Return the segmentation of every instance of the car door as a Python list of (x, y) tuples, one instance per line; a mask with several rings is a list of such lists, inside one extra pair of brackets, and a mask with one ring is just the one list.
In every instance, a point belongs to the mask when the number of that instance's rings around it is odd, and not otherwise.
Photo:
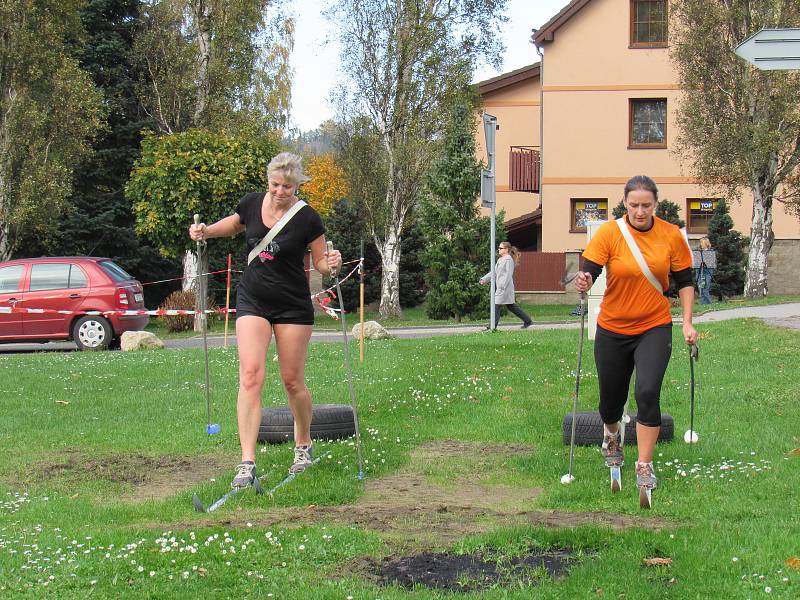
[[(78, 311), (88, 292), (88, 279), (78, 265), (66, 262), (44, 263), (31, 264), (28, 289), (25, 298), (25, 306), (29, 309), (41, 308), (50, 311)], [(74, 315), (53, 312), (37, 313), (28, 312), (24, 322), (24, 333), (26, 337), (47, 338), (64, 338), (69, 336), (69, 326)]]
[(0, 267), (0, 339), (10, 339), (22, 336), (23, 332), (23, 313), (7, 313), (2, 311), (3, 308), (24, 307), (24, 296), (22, 288), (26, 265), (19, 264)]

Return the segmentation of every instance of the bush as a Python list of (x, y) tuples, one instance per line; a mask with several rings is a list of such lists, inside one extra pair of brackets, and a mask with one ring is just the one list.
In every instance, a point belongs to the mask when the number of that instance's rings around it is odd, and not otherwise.
[[(178, 290), (168, 295), (160, 307), (163, 310), (194, 310), (195, 304), (195, 293), (191, 290)], [(194, 323), (194, 315), (176, 315), (174, 316), (165, 316), (161, 317), (168, 332), (183, 332), (192, 330)], [(212, 298), (207, 301), (207, 308), (215, 311), (217, 307)], [(213, 320), (216, 316), (211, 314), (209, 321)]]
[(716, 251), (717, 267), (712, 279), (711, 293), (717, 296), (721, 302), (727, 297), (743, 294), (745, 281), (745, 254), (744, 249), (747, 244), (747, 239), (733, 229), (733, 223), (727, 204), (724, 200), (720, 200), (715, 209), (709, 225), (708, 237), (714, 251)]

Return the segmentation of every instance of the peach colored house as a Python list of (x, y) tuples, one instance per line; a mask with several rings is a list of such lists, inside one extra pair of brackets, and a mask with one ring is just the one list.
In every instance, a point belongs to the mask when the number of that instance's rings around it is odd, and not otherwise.
[[(512, 243), (522, 249), (541, 250), (541, 215), (538, 191), (538, 165), (540, 138), (540, 71), (538, 63), (499, 76), (480, 83), (479, 88), (483, 101), (484, 110), (498, 118), (498, 128), (496, 132), (496, 188), (498, 208), (505, 210), (505, 225)], [(479, 156), (486, 157), (483, 129), (477, 137), (477, 152)]]
[[(586, 246), (585, 221), (609, 217), (620, 200), (625, 181), (634, 174), (649, 174), (659, 184), (660, 196), (679, 205), (691, 239), (702, 237), (715, 201), (683, 167), (675, 151), (676, 118), (681, 90), (668, 50), (668, 0), (574, 0), (534, 33), (533, 40), (545, 56), (542, 63), (527, 68), (537, 76), (502, 89), (496, 86), (510, 73), (479, 84), (487, 110), (498, 117), (497, 147), (498, 165), (498, 208), (506, 207), (507, 217), (538, 214), (541, 236), (536, 241), (536, 248), (546, 252), (564, 252)], [(800, 220), (786, 213), (779, 202), (773, 206), (775, 245), (770, 256), (770, 293), (800, 293), (797, 282), (785, 286), (784, 280), (797, 280), (795, 263), (800, 247)], [(523, 208), (516, 193), (502, 191), (500, 161), (511, 143), (539, 145), (540, 125), (542, 169), (540, 194), (531, 195)], [(736, 229), (748, 236), (752, 209), (752, 197), (744, 195), (741, 202), (730, 207)], [(524, 114), (521, 108), (526, 100), (530, 103), (529, 114)], [(504, 128), (512, 130), (508, 138), (500, 136)], [(513, 107), (496, 103), (513, 100)], [(539, 58), (532, 46), (532, 58)]]

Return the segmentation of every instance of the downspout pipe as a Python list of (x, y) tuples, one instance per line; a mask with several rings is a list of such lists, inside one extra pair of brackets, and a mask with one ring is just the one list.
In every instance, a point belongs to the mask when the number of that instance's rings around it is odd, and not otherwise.
[(540, 188), (539, 192), (540, 200), (540, 204), (539, 208), (543, 209), (543, 196), (544, 198), (543, 187), (544, 143), (544, 57), (540, 47), (535, 41), (535, 37), (538, 30), (533, 28), (531, 42), (535, 45), (537, 53), (540, 58), (540, 126), (540, 153), (539, 182)]

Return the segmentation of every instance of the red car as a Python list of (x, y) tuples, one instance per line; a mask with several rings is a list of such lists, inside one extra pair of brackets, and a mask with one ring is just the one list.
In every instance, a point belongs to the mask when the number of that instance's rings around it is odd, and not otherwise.
[[(104, 349), (117, 346), (122, 333), (129, 330), (141, 330), (148, 324), (148, 316), (86, 315), (85, 311), (102, 311), (144, 309), (143, 287), (139, 282), (108, 258), (84, 257), (40, 257), (0, 262), (0, 342), (41, 342), (53, 340), (73, 340), (80, 349)], [(66, 314), (51, 312), (2, 312), (5, 307), (32, 309), (47, 309), (70, 312)]]

